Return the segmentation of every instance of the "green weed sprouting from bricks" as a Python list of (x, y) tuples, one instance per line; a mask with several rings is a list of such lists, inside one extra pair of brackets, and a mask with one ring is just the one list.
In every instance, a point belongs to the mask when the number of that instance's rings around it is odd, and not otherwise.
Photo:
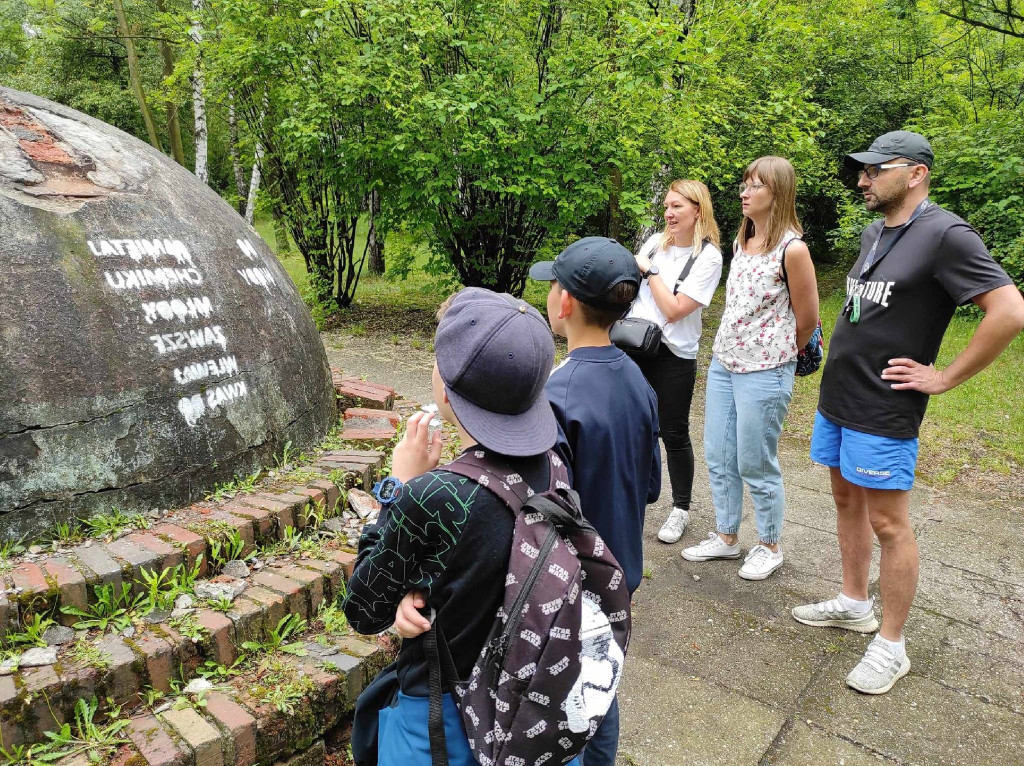
[(178, 593), (192, 593), (195, 582), (199, 579), (204, 559), (204, 554), (200, 553), (197, 557), (192, 567), (189, 567), (187, 563), (177, 565), (172, 571), (172, 576), (171, 580), (174, 587)]
[(66, 545), (71, 545), (85, 540), (85, 533), (81, 526), (75, 522), (57, 522), (55, 529), (55, 535), (54, 539), (61, 544)]
[(253, 491), (262, 473), (262, 470), (258, 470), (247, 476), (237, 476), (231, 481), (215, 485), (214, 492), (207, 498), (217, 501), (233, 497), (239, 493)]
[(190, 613), (180, 617), (169, 619), (168, 624), (184, 637), (189, 639), (194, 643), (198, 643), (203, 640), (208, 636), (208, 632), (203, 627), (199, 625), (194, 614)]
[(52, 763), (67, 757), (83, 754), (93, 763), (103, 763), (105, 757), (118, 746), (129, 743), (129, 740), (121, 736), (121, 732), (129, 725), (129, 720), (119, 718), (120, 708), (114, 708), (108, 716), (108, 723), (101, 725), (95, 720), (99, 704), (94, 696), (89, 702), (81, 698), (76, 701), (74, 729), (69, 723), (64, 723), (58, 731), (43, 731), (48, 741), (31, 747), (29, 751), (29, 762), (44, 763)]
[(174, 601), (179, 592), (175, 582), (173, 570), (166, 568), (159, 572), (140, 567), (141, 578), (146, 587), (146, 592), (138, 599), (138, 607), (146, 614), (156, 610), (168, 611), (173, 608)]
[(24, 544), (24, 538), (17, 540), (6, 540), (0, 541), (0, 577), (7, 574), (13, 569), (14, 565), (10, 559), (25, 552), (26, 548)]
[(233, 560), (247, 560), (252, 557), (253, 553), (243, 557), (242, 555), (245, 545), (238, 530), (233, 528), (224, 537), (208, 537), (207, 541), (210, 557), (210, 565), (217, 572), (221, 571), (226, 563)]
[(68, 656), (76, 665), (93, 667), (99, 670), (106, 669), (110, 663), (110, 658), (93, 642), (86, 640), (82, 640), (74, 642), (68, 652)]
[(215, 683), (218, 681), (225, 681), (240, 674), (243, 670), (247, 659), (243, 656), (236, 659), (230, 666), (222, 664), (214, 660), (208, 660), (201, 666), (196, 671), (198, 675), (205, 679)]
[(22, 630), (18, 632), (7, 632), (5, 639), (8, 645), (23, 647), (46, 647), (47, 644), (43, 637), (44, 632), (51, 626), (56, 624), (53, 619), (36, 614), (26, 616), (23, 622)]
[(302, 451), (292, 447), (292, 443), (289, 439), (285, 444), (283, 448), (282, 453), (279, 457), (275, 456), (275, 464), (278, 470), (288, 467), (302, 459)]
[(303, 645), (297, 642), (286, 643), (291, 637), (305, 630), (307, 626), (307, 621), (296, 614), (289, 614), (280, 620), (276, 628), (271, 631), (266, 641), (251, 641), (243, 642), (242, 648), (250, 652), (270, 652), (279, 651), (299, 656), (304, 656), (306, 651)]
[(149, 523), (145, 516), (135, 513), (126, 513), (115, 507), (109, 514), (104, 514), (85, 519), (84, 523), (91, 533), (101, 537), (113, 537), (129, 529), (148, 529)]
[(120, 590), (112, 583), (95, 586), (96, 603), (92, 604), (87, 611), (67, 605), (61, 608), (61, 613), (83, 618), (72, 626), (76, 629), (87, 629), (96, 628), (105, 633), (110, 626), (116, 631), (121, 631), (132, 622), (132, 612), (137, 605), (139, 599), (132, 599), (130, 584), (120, 583)]
[(163, 700), (166, 695), (162, 690), (157, 689), (152, 686), (148, 686), (142, 691), (138, 692), (138, 696), (144, 706), (150, 709), (154, 708)]
[(314, 625), (320, 625), (326, 633), (334, 635), (343, 635), (351, 633), (347, 620), (343, 611), (337, 603), (328, 604), (325, 602), (321, 602), (316, 617), (314, 621)]
[(203, 602), (210, 609), (226, 614), (231, 611), (233, 607), (233, 603), (232, 599), (223, 596), (216, 599), (208, 599)]

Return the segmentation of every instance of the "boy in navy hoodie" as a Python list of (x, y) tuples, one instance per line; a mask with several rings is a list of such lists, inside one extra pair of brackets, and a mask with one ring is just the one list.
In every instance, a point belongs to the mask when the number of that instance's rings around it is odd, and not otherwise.
[[(661, 486), (661, 455), (658, 440), (657, 398), (635, 362), (610, 342), (609, 331), (636, 297), (641, 279), (633, 254), (613, 239), (589, 236), (570, 245), (553, 261), (534, 263), (529, 276), (552, 283), (547, 299), (548, 318), (554, 332), (567, 338), (569, 355), (552, 373), (545, 390), (565, 440), (560, 446), (573, 475), (573, 486), (580, 495), (583, 514), (601, 535), (625, 572), (627, 585), (631, 593), (641, 584), (643, 566), (642, 536), (646, 506), (658, 499)], [(617, 700), (581, 757), (582, 766), (613, 766), (617, 750), (619, 722)]]

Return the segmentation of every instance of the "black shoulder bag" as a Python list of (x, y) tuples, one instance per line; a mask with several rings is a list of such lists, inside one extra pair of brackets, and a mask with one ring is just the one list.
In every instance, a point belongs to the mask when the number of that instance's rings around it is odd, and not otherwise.
[[(638, 318), (623, 318), (614, 323), (609, 333), (611, 342), (634, 359), (648, 359), (656, 356), (660, 347), (664, 327), (654, 321)], [(673, 289), (673, 295), (677, 294), (681, 285), (685, 281), (701, 252), (695, 252), (688, 260), (680, 274)], [(710, 240), (704, 239), (701, 244), (700, 251), (708, 244)]]

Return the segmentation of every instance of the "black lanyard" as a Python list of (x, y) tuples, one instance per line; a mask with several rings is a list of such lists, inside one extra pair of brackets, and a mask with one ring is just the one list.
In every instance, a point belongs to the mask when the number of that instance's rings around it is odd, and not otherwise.
[[(926, 197), (914, 210), (908, 221), (899, 228), (881, 255), (877, 252), (880, 241), (885, 229), (884, 222), (861, 267), (856, 285), (861, 286), (866, 283), (865, 277), (885, 256), (889, 254), (909, 228), (932, 203)], [(857, 291), (858, 287), (854, 287), (854, 291), (847, 299), (844, 305), (842, 314), (848, 317), (851, 322), (855, 324), (860, 320), (860, 295)]]

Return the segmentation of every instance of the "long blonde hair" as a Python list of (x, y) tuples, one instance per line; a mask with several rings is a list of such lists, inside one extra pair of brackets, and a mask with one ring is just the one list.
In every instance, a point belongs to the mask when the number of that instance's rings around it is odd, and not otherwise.
[[(764, 237), (764, 252), (770, 252), (778, 246), (787, 231), (791, 230), (800, 235), (804, 232), (797, 215), (795, 206), (796, 188), (796, 176), (794, 167), (786, 158), (775, 156), (764, 156), (753, 161), (746, 169), (743, 176), (744, 183), (756, 176), (758, 180), (769, 188), (773, 195), (772, 205)], [(745, 248), (747, 242), (754, 234), (754, 223), (749, 217), (744, 216), (739, 229), (738, 238), (741, 247)]]
[[(673, 181), (669, 186), (669, 190), (677, 193), (698, 207), (698, 215), (695, 225), (692, 244), (695, 249), (695, 254), (699, 254), (702, 242), (707, 238), (716, 248), (720, 246), (720, 231), (714, 216), (710, 193), (706, 185), (699, 181), (682, 179)], [(666, 226), (662, 234), (659, 249), (666, 250), (674, 241)]]

